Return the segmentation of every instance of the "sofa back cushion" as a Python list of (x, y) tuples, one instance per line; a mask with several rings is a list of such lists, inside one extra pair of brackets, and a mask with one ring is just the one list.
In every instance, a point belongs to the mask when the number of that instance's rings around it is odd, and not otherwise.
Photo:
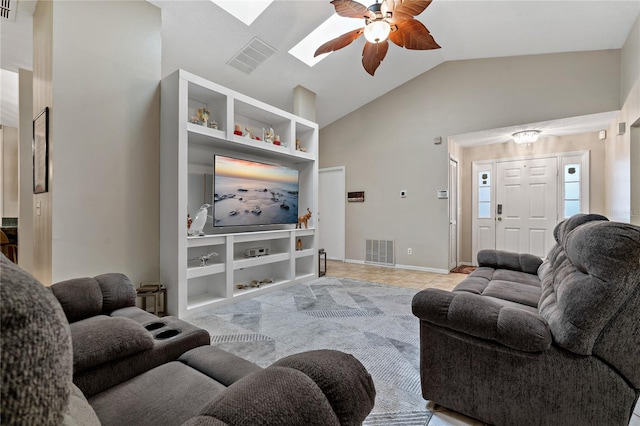
[[(586, 222), (583, 214), (559, 224), (554, 232), (558, 244), (549, 252), (547, 272), (542, 275), (542, 293), (539, 308), (540, 313), (548, 322), (555, 342), (569, 351), (583, 355), (591, 355), (594, 345), (605, 327), (625, 305), (640, 285), (640, 227), (627, 224), (601, 220), (602, 216)], [(639, 320), (640, 313), (635, 309), (635, 322)]]
[(67, 319), (70, 323), (100, 314), (102, 311), (102, 293), (99, 284), (92, 278), (87, 277), (85, 278), (77, 278), (59, 282), (51, 286), (50, 289), (61, 304)]
[(136, 290), (127, 276), (119, 273), (106, 273), (93, 278), (87, 277), (70, 279), (53, 284), (50, 288), (60, 303), (70, 323), (101, 314), (109, 314), (115, 310), (136, 305)]

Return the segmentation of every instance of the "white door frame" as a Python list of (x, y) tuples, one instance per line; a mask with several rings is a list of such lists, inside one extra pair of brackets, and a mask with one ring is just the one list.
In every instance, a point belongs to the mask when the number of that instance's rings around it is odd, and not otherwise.
[[(450, 270), (458, 266), (459, 252), (459, 231), (458, 227), (459, 219), (459, 182), (458, 161), (450, 156), (449, 161), (449, 246), (449, 270)], [(455, 236), (451, 235), (455, 232)], [(453, 245), (456, 247), (451, 247)]]
[[(564, 188), (563, 179), (564, 165), (568, 163), (581, 163), (581, 183), (580, 187), (581, 207), (581, 212), (585, 213), (589, 213), (590, 205), (589, 197), (590, 175), (589, 164), (590, 166), (590, 151), (580, 151), (549, 154), (543, 154), (511, 158), (504, 158), (489, 160), (472, 161), (472, 264), (477, 266), (478, 238), (477, 232), (478, 226), (478, 190), (477, 171), (481, 168), (489, 169), (492, 171), (491, 175), (494, 179), (494, 183), (491, 184), (491, 219), (495, 222), (495, 189), (497, 184), (495, 172), (497, 163), (501, 162), (545, 158), (557, 158), (559, 167), (557, 179), (558, 190), (557, 193), (557, 217), (560, 219), (564, 218), (563, 202), (564, 198)], [(495, 237), (495, 225), (494, 223), (493, 230)]]
[[(326, 173), (339, 172), (342, 176), (337, 186), (333, 186), (329, 188), (332, 192), (332, 200), (335, 200), (331, 207), (330, 214), (334, 215), (333, 219), (337, 221), (337, 225), (330, 229), (326, 226), (319, 225), (318, 245), (321, 240), (327, 241), (328, 239), (332, 240), (334, 247), (338, 247), (337, 253), (332, 250), (327, 250), (327, 258), (333, 260), (345, 261), (346, 217), (346, 170), (345, 166), (332, 167), (319, 169), (319, 191), (326, 191), (328, 188), (321, 188), (322, 181), (321, 174)], [(322, 217), (326, 217), (328, 214), (325, 207), (319, 205), (320, 209), (318, 212), (318, 222), (322, 221)]]

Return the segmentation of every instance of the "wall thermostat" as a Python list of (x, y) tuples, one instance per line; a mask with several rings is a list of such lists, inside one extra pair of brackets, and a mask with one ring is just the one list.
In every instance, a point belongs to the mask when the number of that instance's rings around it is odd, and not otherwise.
[(444, 199), (448, 198), (448, 190), (439, 190), (438, 189), (437, 194), (438, 199)]

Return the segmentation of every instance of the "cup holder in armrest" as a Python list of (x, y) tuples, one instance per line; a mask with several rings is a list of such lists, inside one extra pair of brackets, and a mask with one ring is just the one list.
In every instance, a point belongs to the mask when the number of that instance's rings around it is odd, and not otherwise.
[(171, 338), (181, 333), (181, 331), (176, 329), (169, 329), (159, 333), (154, 336), (155, 339), (162, 340)]
[(162, 322), (153, 322), (144, 326), (145, 329), (149, 331), (153, 331), (158, 329), (164, 327), (166, 324)]

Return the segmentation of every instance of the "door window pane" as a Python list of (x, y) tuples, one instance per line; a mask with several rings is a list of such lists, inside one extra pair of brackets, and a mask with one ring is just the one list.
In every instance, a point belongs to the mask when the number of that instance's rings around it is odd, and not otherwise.
[(478, 213), (479, 211), (478, 217), (481, 218), (491, 218), (490, 203), (491, 202), (480, 202), (478, 207)]
[(491, 176), (489, 171), (480, 171), (478, 174), (478, 218), (491, 218)]
[(580, 164), (565, 164), (563, 172), (563, 195), (564, 217), (566, 218), (581, 212), (581, 201)]

